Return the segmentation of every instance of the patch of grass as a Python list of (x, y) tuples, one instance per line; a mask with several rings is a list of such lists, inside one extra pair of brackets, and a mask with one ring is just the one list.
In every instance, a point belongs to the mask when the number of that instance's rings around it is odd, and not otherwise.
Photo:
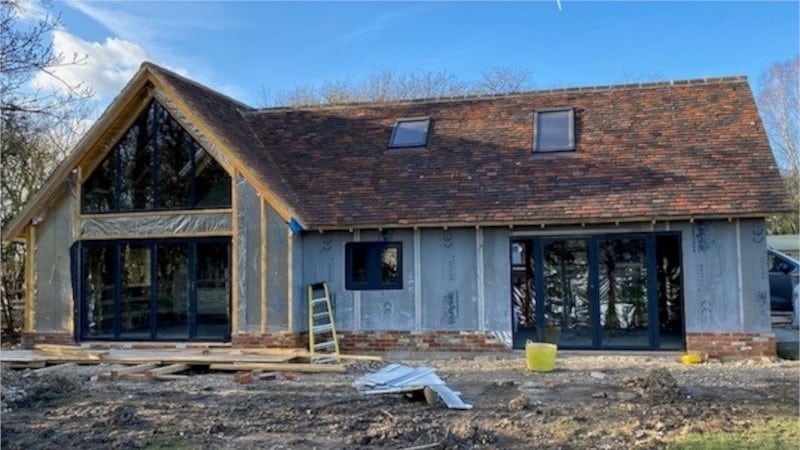
[(765, 450), (779, 450), (800, 448), (800, 420), (796, 417), (782, 416), (763, 420), (756, 421), (747, 429), (736, 429), (724, 432), (712, 433), (691, 433), (668, 448), (671, 450), (748, 450), (752, 449)]

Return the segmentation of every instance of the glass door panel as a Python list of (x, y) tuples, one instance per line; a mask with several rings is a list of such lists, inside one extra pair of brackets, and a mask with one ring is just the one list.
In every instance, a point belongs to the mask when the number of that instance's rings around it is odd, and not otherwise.
[(147, 339), (151, 338), (150, 315), (150, 306), (152, 282), (151, 277), (151, 246), (129, 244), (122, 245), (120, 250), (121, 266), (120, 321), (120, 337), (131, 339)]
[(647, 269), (646, 246), (646, 238), (599, 239), (599, 282), (601, 341), (603, 347), (645, 347), (650, 346), (648, 316)]
[(189, 257), (188, 244), (157, 244), (156, 248), (157, 262), (157, 305), (156, 332), (157, 338), (164, 339), (187, 339), (189, 335)]
[(229, 255), (229, 245), (225, 243), (198, 243), (196, 248), (197, 272), (197, 290), (196, 325), (198, 338), (225, 338), (229, 333), (229, 296), (230, 292)]
[(533, 266), (534, 266), (533, 241), (527, 240), (512, 242), (512, 303), (513, 325), (513, 344), (515, 348), (522, 348), (527, 340), (538, 341), (537, 333), (536, 296)]
[(655, 236), (658, 286), (657, 299), (658, 299), (660, 348), (679, 350), (683, 348), (684, 338), (683, 323), (681, 253), (680, 235), (671, 235)]
[(551, 342), (566, 347), (591, 347), (593, 342), (592, 333), (589, 282), (588, 243), (583, 239), (570, 239), (568, 240), (545, 240), (543, 246), (544, 253), (542, 267), (544, 278), (544, 341)]
[(116, 265), (115, 247), (111, 246), (86, 246), (83, 253), (85, 277), (84, 287), (83, 324), (82, 333), (84, 337), (95, 338), (113, 338), (115, 333), (114, 324), (115, 313), (114, 308), (115, 289), (114, 272)]

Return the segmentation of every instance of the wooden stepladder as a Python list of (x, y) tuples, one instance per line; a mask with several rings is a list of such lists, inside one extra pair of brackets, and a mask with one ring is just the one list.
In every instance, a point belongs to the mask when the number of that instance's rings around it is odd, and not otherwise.
[(323, 282), (309, 285), (308, 290), (309, 350), (311, 354), (310, 358), (312, 363), (337, 362), (340, 353), (329, 292), (327, 284)]

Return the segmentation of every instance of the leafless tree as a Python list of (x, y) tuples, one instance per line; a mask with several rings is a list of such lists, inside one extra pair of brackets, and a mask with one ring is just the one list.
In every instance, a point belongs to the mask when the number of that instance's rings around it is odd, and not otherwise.
[(479, 94), (497, 94), (522, 91), (531, 88), (531, 77), (529, 73), (520, 69), (497, 68), (483, 74), (483, 78), (476, 82), (468, 82), (447, 71), (420, 71), (401, 73), (390, 71), (373, 72), (359, 81), (341, 80), (327, 82), (318, 87), (311, 85), (298, 86), (280, 95), (273, 95), (271, 89), (262, 87), (261, 106), (294, 106), (356, 102), (373, 102), (377, 103), (420, 98), (431, 98)]
[[(2, 206), (0, 221), (3, 227), (20, 211), (32, 193), (39, 189), (55, 166), (65, 155), (77, 138), (77, 126), (88, 113), (85, 101), (92, 93), (84, 86), (68, 84), (59, 78), (54, 70), (65, 65), (82, 63), (85, 57), (78, 55), (67, 56), (56, 53), (53, 48), (52, 33), (59, 25), (58, 17), (49, 14), (49, 3), (32, 1), (25, 3), (15, 0), (0, 0), (0, 202)], [(3, 320), (6, 331), (13, 332), (18, 324), (12, 301), (24, 291), (24, 247), (12, 244), (2, 246), (2, 282), (0, 286)], [(63, 89), (41, 89), (32, 84), (38, 74), (44, 74), (58, 81)], [(33, 8), (38, 14), (22, 18), (23, 8)]]
[(757, 99), (759, 110), (774, 154), (793, 204), (795, 213), (774, 217), (769, 220), (770, 232), (777, 234), (798, 234), (798, 216), (800, 209), (800, 99), (797, 86), (800, 82), (800, 55), (789, 60), (773, 64), (761, 76)]

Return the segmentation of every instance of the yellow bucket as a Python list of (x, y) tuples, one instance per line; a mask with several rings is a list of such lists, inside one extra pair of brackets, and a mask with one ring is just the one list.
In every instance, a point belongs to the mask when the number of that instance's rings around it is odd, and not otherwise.
[(554, 370), (557, 348), (556, 344), (542, 343), (527, 341), (525, 346), (526, 356), (526, 366), (530, 371), (541, 372), (548, 372)]

